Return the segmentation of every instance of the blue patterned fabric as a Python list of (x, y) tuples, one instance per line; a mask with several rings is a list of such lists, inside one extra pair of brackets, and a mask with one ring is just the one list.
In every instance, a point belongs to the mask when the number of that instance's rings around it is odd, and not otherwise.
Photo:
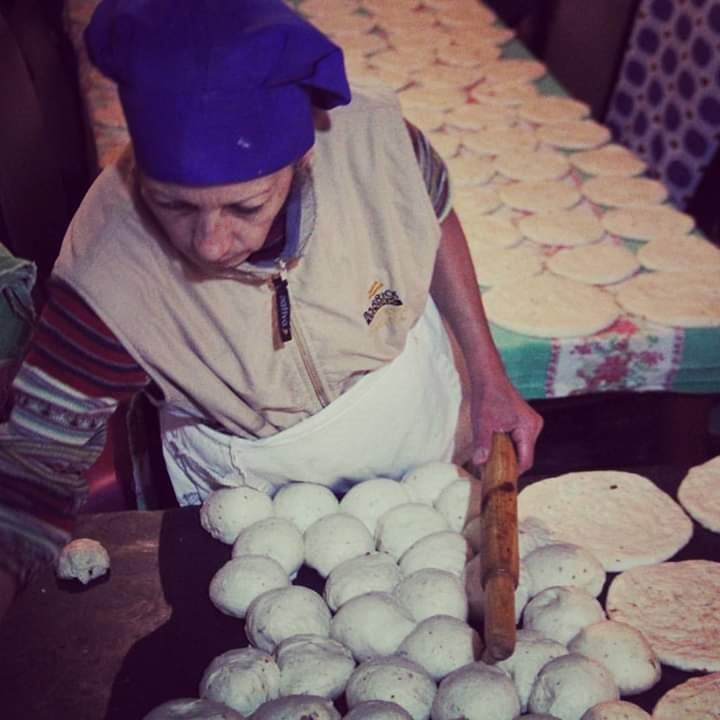
[(606, 120), (617, 140), (634, 151), (647, 162), (650, 172), (666, 184), (673, 202), (681, 208), (685, 207), (720, 143), (720, 0), (640, 0), (616, 86), (611, 97)]

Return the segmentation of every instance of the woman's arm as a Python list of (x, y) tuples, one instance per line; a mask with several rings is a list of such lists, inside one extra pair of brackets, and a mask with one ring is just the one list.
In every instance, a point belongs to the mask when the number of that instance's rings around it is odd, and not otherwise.
[(466, 363), (470, 388), (470, 418), (473, 441), (472, 461), (478, 465), (486, 461), (488, 455), (492, 433), (496, 431), (505, 431), (510, 433), (517, 447), (519, 472), (523, 472), (532, 467), (535, 443), (542, 427), (542, 419), (523, 399), (508, 378), (490, 332), (466, 239), (456, 213), (452, 210), (441, 223), (442, 233), (431, 285), (431, 295), (458, 342)]

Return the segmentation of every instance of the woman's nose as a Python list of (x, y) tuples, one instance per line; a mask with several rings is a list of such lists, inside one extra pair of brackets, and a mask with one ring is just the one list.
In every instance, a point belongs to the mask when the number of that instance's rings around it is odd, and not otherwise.
[(198, 256), (207, 261), (215, 261), (222, 258), (229, 249), (229, 235), (225, 229), (218, 213), (203, 213), (196, 222), (193, 243), (194, 249)]

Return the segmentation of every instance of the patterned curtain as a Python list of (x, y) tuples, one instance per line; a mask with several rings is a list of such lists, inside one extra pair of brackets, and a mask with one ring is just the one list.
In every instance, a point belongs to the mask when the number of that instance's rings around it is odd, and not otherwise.
[(611, 96), (605, 120), (617, 140), (634, 151), (646, 161), (651, 174), (665, 182), (674, 203), (684, 209), (720, 144), (720, 0), (640, 0), (615, 88)]

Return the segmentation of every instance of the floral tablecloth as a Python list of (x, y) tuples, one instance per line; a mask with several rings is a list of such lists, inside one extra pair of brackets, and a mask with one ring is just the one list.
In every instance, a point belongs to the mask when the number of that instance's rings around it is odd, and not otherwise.
[[(472, 64), (468, 48), (475, 47), (478, 63), (529, 59), (529, 54), (510, 32), (492, 19), (490, 10), (472, 0), (398, 0), (395, 4), (377, 0), (298, 0), (295, 4), (344, 47), (349, 74), (371, 74), (400, 90), (419, 82), (440, 95), (443, 103), (472, 104), (472, 81), (453, 94), (440, 80), (456, 74), (460, 80)], [(686, 329), (658, 325), (626, 314), (609, 328), (590, 336), (574, 338), (540, 338), (527, 336), (493, 325), (491, 329), (512, 380), (528, 400), (613, 391), (668, 391), (688, 393), (720, 393), (720, 328)], [(66, 7), (66, 29), (77, 50), (81, 90), (95, 139), (99, 169), (112, 162), (128, 141), (127, 131), (114, 86), (89, 64), (82, 41), (82, 33), (98, 0), (68, 0)], [(564, 95), (564, 91), (546, 71), (533, 81), (540, 94)], [(393, 62), (372, 64), (369, 60), (390, 48), (397, 50), (405, 68)], [(440, 48), (450, 49), (429, 61), (424, 57)], [(421, 126), (428, 113), (426, 107), (413, 122)], [(442, 58), (450, 57), (456, 64), (449, 69)]]

